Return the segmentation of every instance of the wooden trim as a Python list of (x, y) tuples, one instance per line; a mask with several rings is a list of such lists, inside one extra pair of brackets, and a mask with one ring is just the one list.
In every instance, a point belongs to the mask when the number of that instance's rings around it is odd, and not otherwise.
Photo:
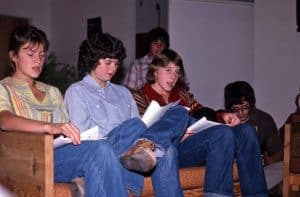
[(282, 192), (283, 196), (289, 196), (289, 190), (290, 180), (289, 176), (290, 172), (290, 144), (291, 128), (291, 124), (285, 124), (284, 129), (285, 134), (284, 141), (284, 153), (283, 170), (283, 185)]
[(19, 132), (6, 132), (0, 131), (0, 182), (17, 196), (48, 196), (53, 197), (54, 190), (53, 173), (53, 137), (48, 135)]
[(51, 135), (45, 135), (44, 140), (45, 140), (44, 144), (45, 162), (44, 168), (46, 169), (45, 172), (45, 192), (49, 197), (53, 197), (54, 193), (54, 157), (53, 136)]

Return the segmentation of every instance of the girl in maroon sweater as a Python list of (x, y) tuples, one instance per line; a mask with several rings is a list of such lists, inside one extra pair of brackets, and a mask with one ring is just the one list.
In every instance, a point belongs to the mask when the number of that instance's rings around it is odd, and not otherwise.
[[(156, 100), (161, 105), (180, 100), (178, 104), (188, 107), (191, 115), (198, 118), (204, 115), (211, 119), (219, 120), (227, 124), (215, 126), (194, 134), (188, 133), (184, 136), (178, 148), (179, 162), (179, 167), (199, 166), (206, 165), (205, 185), (204, 188), (205, 195), (210, 195), (229, 196), (233, 195), (232, 186), (232, 168), (234, 157), (235, 156), (239, 170), (240, 183), (243, 196), (267, 196), (267, 190), (262, 163), (260, 155), (260, 148), (255, 129), (251, 126), (247, 124), (240, 124), (239, 119), (232, 113), (228, 113), (224, 111), (215, 112), (209, 108), (205, 108), (199, 103), (195, 99), (189, 91), (188, 85), (185, 81), (185, 74), (182, 59), (175, 51), (168, 49), (155, 56), (150, 65), (146, 78), (148, 83), (141, 89), (133, 93), (139, 109), (140, 114), (142, 115), (152, 100)], [(196, 120), (191, 117), (191, 123)]]

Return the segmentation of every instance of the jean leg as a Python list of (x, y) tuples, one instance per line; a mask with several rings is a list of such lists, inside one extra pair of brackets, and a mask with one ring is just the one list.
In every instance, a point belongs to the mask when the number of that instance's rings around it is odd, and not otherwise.
[[(146, 128), (146, 125), (138, 118), (134, 118), (128, 120), (124, 122), (119, 126), (115, 128), (109, 133), (107, 141), (112, 145), (115, 152), (118, 157), (124, 152), (128, 150), (130, 148), (143, 132)], [(144, 182), (144, 176), (132, 171), (127, 170), (122, 164), (121, 171), (123, 180), (126, 186), (126, 188), (130, 189), (136, 196), (139, 196), (142, 190)]]
[(137, 139), (139, 139), (142, 134), (146, 129), (146, 125), (142, 122), (140, 118), (134, 118), (127, 120), (124, 122), (119, 126), (110, 131), (107, 141), (112, 145), (116, 153), (116, 155), (119, 155), (131, 148)]
[(244, 196), (268, 196), (267, 192), (267, 188), (265, 179), (264, 170), (260, 154), (260, 146), (257, 134), (255, 128), (248, 124), (241, 124), (232, 128), (235, 138), (235, 152), (238, 169), (241, 188), (242, 194)]
[[(84, 141), (79, 145), (75, 146), (71, 144), (66, 145), (58, 148), (54, 150), (54, 176), (56, 182), (70, 182), (74, 178), (83, 176), (85, 181), (85, 191), (87, 196), (92, 197), (96, 197), (101, 196), (105, 197), (116, 196), (128, 196), (127, 191), (123, 182), (121, 175), (121, 167), (119, 162), (110, 144), (102, 140), (97, 141)], [(112, 176), (113, 174), (114, 178), (106, 178)]]
[(171, 145), (164, 156), (165, 157), (158, 158), (158, 163), (151, 176), (152, 181), (156, 197), (165, 197), (174, 196), (179, 197), (183, 196), (183, 194), (180, 183), (179, 179), (178, 166), (178, 156), (176, 147), (172, 146)]
[(186, 109), (185, 109), (181, 106), (174, 106), (169, 109), (160, 119), (151, 126), (144, 131), (140, 138), (145, 138), (150, 140), (159, 145), (165, 150), (167, 150), (171, 144), (175, 141), (180, 141), (177, 139), (180, 139), (183, 135), (188, 125), (190, 118)]
[(234, 136), (231, 130), (231, 128), (225, 125), (221, 125), (219, 126), (215, 126), (195, 134), (188, 138), (180, 144), (178, 149), (179, 159), (179, 167), (183, 167), (198, 166), (206, 165), (206, 170), (204, 190), (206, 196), (233, 196), (233, 176), (232, 178), (233, 170), (234, 148)]

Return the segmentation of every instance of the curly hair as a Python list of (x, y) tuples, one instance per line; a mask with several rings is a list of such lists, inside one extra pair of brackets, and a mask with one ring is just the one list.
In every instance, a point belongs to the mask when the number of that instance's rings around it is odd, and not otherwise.
[(122, 41), (115, 37), (107, 33), (103, 33), (105, 34), (96, 34), (87, 40), (83, 41), (80, 47), (79, 52), (78, 67), (78, 71), (80, 76), (84, 76), (88, 73), (89, 73), (97, 67), (99, 59), (103, 59), (108, 58), (118, 59), (121, 65), (126, 56), (126, 51)]
[(230, 83), (225, 87), (224, 92), (224, 104), (226, 109), (229, 110), (231, 109), (232, 105), (242, 104), (245, 101), (249, 102), (250, 107), (250, 111), (251, 110), (255, 109), (255, 106), (256, 100), (254, 91), (250, 84), (245, 81), (237, 81), (235, 82)]
[(146, 78), (147, 82), (151, 84), (155, 83), (155, 72), (161, 67), (165, 68), (166, 67), (170, 64), (168, 63), (173, 63), (177, 66), (179, 67), (180, 72), (179, 77), (175, 85), (175, 88), (182, 88), (188, 91), (189, 89), (189, 87), (186, 81), (185, 71), (184, 69), (183, 62), (181, 58), (174, 50), (170, 49), (165, 49), (165, 50), (155, 56), (154, 57), (150, 65), (149, 66), (146, 76)]

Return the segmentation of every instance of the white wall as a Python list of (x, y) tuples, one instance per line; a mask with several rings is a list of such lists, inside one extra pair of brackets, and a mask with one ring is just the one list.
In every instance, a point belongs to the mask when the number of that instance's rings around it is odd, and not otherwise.
[(0, 0), (0, 14), (3, 15), (13, 16), (20, 17), (28, 18), (32, 24), (38, 27), (44, 31), (45, 31), (50, 41), (51, 39), (51, 6), (51, 0), (28, 0), (24, 1), (16, 0)]
[(123, 41), (127, 51), (127, 61), (124, 62), (127, 64), (133, 60), (135, 48), (134, 49), (135, 27), (135, 1), (131, 0), (112, 0), (108, 1), (88, 0), (66, 0), (62, 1), (58, 0), (52, 0), (52, 28), (53, 40), (52, 42), (54, 50), (61, 61), (74, 65), (77, 65), (78, 53), (80, 44), (86, 37), (87, 19), (100, 16), (102, 17), (102, 26), (103, 32), (107, 32), (117, 37)]
[(296, 94), (299, 92), (300, 84), (300, 32), (296, 32), (296, 0), (264, 0), (262, 1), (255, 1), (255, 37), (254, 41), (255, 45), (255, 59), (254, 57), (255, 67), (254, 71), (255, 79), (255, 87), (257, 99), (257, 105), (269, 112), (274, 116), (278, 126), (281, 126), (289, 114), (295, 110), (295, 106), (294, 102)]
[[(168, 5), (168, 0), (133, 0), (136, 1), (136, 32), (138, 33), (142, 33), (147, 32), (153, 28), (158, 26), (160, 23), (160, 27), (167, 29), (168, 27), (168, 19), (167, 21), (168, 13), (168, 9), (167, 11)], [(160, 10), (161, 16), (160, 14), (160, 19), (159, 21), (158, 12), (156, 6), (157, 2), (160, 6)]]
[(224, 86), (229, 82), (236, 80), (244, 80), (253, 83), (254, 74), (253, 65), (253, 42), (254, 28), (253, 4), (249, 3), (222, 1), (186, 0), (170, 0), (169, 15), (169, 29), (172, 48), (179, 52), (183, 59), (184, 63), (190, 83), (192, 91), (199, 102), (214, 109), (223, 108), (223, 96)]
[(273, 0), (255, 1), (255, 3), (230, 2), (225, 0), (216, 0), (212, 1), (204, 0), (171, 0), (169, 11), (169, 27), (172, 45), (182, 56), (185, 64), (192, 89), (197, 99), (205, 105), (215, 108), (222, 107), (223, 101), (223, 88), (229, 81), (240, 80), (247, 80), (255, 89), (258, 107), (272, 114), (279, 128), (286, 119), (289, 114), (295, 110), (294, 99), (300, 88), (299, 68), (300, 62), (300, 33), (296, 31), (296, 0)]
[(135, 0), (111, 0), (107, 1), (89, 0), (79, 0), (75, 1), (71, 0), (66, 0), (62, 1), (58, 0), (28, 0), (24, 1), (16, 0), (0, 0), (0, 14), (5, 15), (29, 18), (31, 23), (45, 31), (50, 41), (50, 50), (55, 52), (59, 61), (73, 65), (77, 65), (78, 52), (81, 41), (86, 38), (86, 33), (87, 19), (90, 18), (100, 16), (102, 17), (102, 23), (103, 31), (110, 33), (123, 41), (127, 51), (127, 58), (125, 61), (125, 66), (134, 60), (135, 44)]

